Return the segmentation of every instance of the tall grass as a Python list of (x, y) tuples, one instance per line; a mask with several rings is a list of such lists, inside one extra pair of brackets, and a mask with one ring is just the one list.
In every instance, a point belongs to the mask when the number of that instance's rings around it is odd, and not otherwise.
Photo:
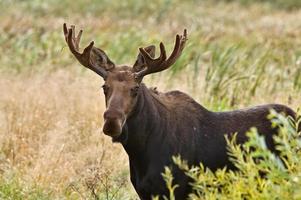
[(240, 3), (243, 5), (250, 5), (254, 3), (261, 3), (274, 8), (281, 9), (286, 9), (290, 10), (295, 9), (299, 9), (301, 6), (301, 2), (298, 0), (224, 0), (227, 2), (231, 2), (235, 1)]
[(129, 181), (127, 157), (120, 145), (111, 143), (111, 139), (101, 134), (102, 116), (104, 109), (104, 99), (100, 89), (101, 79), (79, 65), (71, 55), (63, 38), (62, 23), (75, 24), (84, 30), (81, 44), (82, 48), (92, 40), (101, 48), (118, 64), (125, 63), (134, 64), (138, 51), (138, 47), (165, 42), (168, 52), (172, 51), (175, 33), (180, 33), (187, 27), (189, 40), (183, 54), (170, 70), (145, 78), (145, 82), (150, 86), (156, 86), (161, 90), (179, 89), (189, 94), (210, 110), (220, 111), (271, 102), (287, 104), (293, 108), (300, 106), (301, 78), (301, 33), (299, 29), (301, 22), (301, 13), (298, 9), (289, 10), (272, 7), (256, 2), (244, 7), (239, 1), (203, 1), (155, 0), (147, 3), (135, 0), (125, 1), (92, 0), (66, 1), (53, 0), (47, 1), (35, 0), (31, 1), (9, 0), (1, 0), (0, 5), (0, 173), (0, 198), (23, 199), (81, 199), (85, 198), (112, 199), (133, 199), (137, 197)]

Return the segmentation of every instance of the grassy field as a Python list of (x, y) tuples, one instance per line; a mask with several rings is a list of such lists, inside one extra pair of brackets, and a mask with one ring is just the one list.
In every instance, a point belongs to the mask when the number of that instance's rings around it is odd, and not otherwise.
[(96, 75), (80, 66), (70, 53), (63, 38), (62, 27), (63, 23), (74, 24), (83, 29), (82, 47), (93, 39), (97, 46), (105, 50), (115, 63), (134, 63), (138, 52), (138, 47), (164, 42), (170, 52), (173, 45), (175, 35), (187, 27), (189, 40), (183, 54), (173, 68), (164, 72), (150, 76), (145, 81), (148, 86), (156, 86), (162, 91), (178, 89), (189, 94), (210, 110), (221, 111), (268, 103), (283, 103), (295, 109), (301, 106), (301, 5), (298, 0), (257, 1), (245, 0), (238, 1), (154, 0), (147, 3), (136, 0), (122, 1), (96, 0), (62, 1), (56, 0), (42, 1), (0, 0), (0, 185), (0, 199), (138, 199), (129, 181), (127, 157), (120, 144), (112, 144), (110, 139), (102, 134), (102, 114), (105, 108), (103, 95), (101, 90), (102, 80)]

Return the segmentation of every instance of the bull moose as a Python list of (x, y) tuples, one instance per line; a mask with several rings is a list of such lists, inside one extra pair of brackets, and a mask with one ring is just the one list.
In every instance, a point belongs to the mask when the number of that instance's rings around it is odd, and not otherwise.
[(206, 109), (185, 93), (176, 90), (165, 93), (161, 93), (156, 90), (147, 88), (142, 81), (144, 76), (165, 70), (172, 66), (180, 56), (184, 48), (187, 38), (187, 33), (185, 29), (183, 35), (176, 35), (175, 45), (171, 55), (167, 58), (164, 44), (160, 43), (160, 56), (155, 59), (155, 45), (144, 48), (139, 48), (139, 53), (133, 66), (114, 64), (104, 51), (95, 47), (93, 41), (80, 53), (79, 46), (82, 30), (75, 37), (75, 25), (68, 28), (64, 23), (63, 28), (65, 39), (71, 52), (82, 65), (92, 70), (104, 79), (103, 90), (105, 97), (106, 110), (103, 115), (104, 119), (103, 132), (111, 137), (113, 141), (121, 143), (128, 155), (130, 168), (130, 178), (133, 185), (140, 198), (144, 200), (151, 199), (152, 195), (167, 195), (168, 192), (161, 174), (166, 166), (172, 166), (175, 181), (179, 186), (175, 191), (176, 199), (185, 199), (191, 190), (188, 177), (172, 163), (172, 155), (179, 155), (191, 165), (196, 165), (201, 162), (206, 167), (212, 170), (225, 167), (235, 170), (235, 166), (231, 163), (227, 154), (225, 135), (237, 132), (237, 143), (244, 143), (247, 139), (245, 132), (252, 127), (257, 127), (258, 131), (264, 134), (267, 145), (270, 150), (275, 151), (272, 136), (278, 131), (271, 127), (271, 123), (267, 118), (270, 109), (295, 117), (295, 112), (286, 106), (277, 104), (269, 104), (245, 109), (226, 112), (213, 112)]

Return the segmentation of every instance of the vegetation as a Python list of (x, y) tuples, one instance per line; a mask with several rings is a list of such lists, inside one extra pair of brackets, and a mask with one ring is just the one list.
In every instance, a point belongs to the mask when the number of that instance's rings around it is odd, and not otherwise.
[[(270, 117), (274, 127), (279, 128), (279, 135), (274, 137), (279, 153), (279, 157), (268, 150), (265, 142), (263, 136), (259, 134), (255, 128), (251, 129), (248, 133), (249, 141), (243, 145), (235, 144), (235, 137), (228, 139), (229, 152), (235, 165), (240, 170), (234, 172), (221, 169), (213, 173), (209, 169), (205, 169), (202, 164), (190, 168), (187, 164), (178, 157), (174, 157), (174, 161), (192, 180), (193, 192), (190, 196), (190, 199), (206, 199), (210, 200), (219, 199), (231, 199), (235, 200), (244, 199), (301, 199), (301, 181), (300, 177), (301, 173), (300, 153), (301, 144), (300, 135), (301, 115), (296, 121), (283, 116), (272, 110)], [(170, 188), (174, 188), (176, 186), (171, 184), (172, 175), (167, 169), (164, 174)], [(173, 197), (174, 191), (170, 189), (170, 199), (174, 199)]]
[(299, 9), (301, 6), (301, 2), (297, 0), (224, 0), (227, 2), (231, 2), (235, 1), (239, 2), (244, 5), (249, 5), (255, 2), (259, 3), (263, 3), (267, 5), (268, 6), (280, 9), (289, 9), (287, 10), (295, 9)]
[[(300, 106), (301, 78), (301, 6), (298, 0), (253, 1), (249, 0), (209, 0), (205, 1), (155, 0), (147, 3), (136, 0), (123, 1), (95, 0), (61, 1), (57, 0), (41, 1), (1, 0), (0, 5), (0, 189), (0, 199), (133, 199), (137, 198), (129, 180), (127, 157), (120, 145), (111, 143), (111, 139), (101, 134), (102, 119), (101, 114), (104, 110), (104, 97), (100, 90), (101, 80), (96, 75), (80, 66), (70, 53), (63, 38), (62, 23), (76, 24), (78, 28), (84, 29), (82, 46), (87, 45), (90, 40), (94, 40), (97, 46), (105, 50), (116, 63), (134, 63), (139, 47), (164, 41), (168, 49), (172, 48), (175, 34), (187, 27), (189, 40), (183, 54), (172, 69), (149, 77), (145, 80), (148, 86), (156, 86), (163, 91), (178, 89), (186, 92), (210, 110), (221, 111), (272, 102), (286, 104), (296, 110)], [(230, 149), (238, 165), (242, 164), (242, 169), (252, 166), (254, 174), (247, 177), (243, 169), (241, 173), (225, 173), (222, 169), (214, 175), (210, 171), (201, 172), (201, 168), (196, 168), (194, 172), (199, 178), (195, 182), (205, 180), (198, 187), (195, 183), (197, 194), (191, 198), (211, 199), (231, 197), (262, 198), (267, 194), (299, 198), (300, 192), (293, 187), (299, 186), (300, 162), (292, 162), (292, 170), (278, 169), (276, 163), (269, 160), (270, 154), (262, 162), (263, 168), (272, 171), (267, 173), (268, 179), (260, 179), (257, 174), (260, 165), (248, 164), (240, 159), (242, 153), (235, 145)], [(254, 141), (260, 140), (255, 131), (250, 131), (250, 146)], [(254, 188), (248, 185), (246, 193), (242, 193), (242, 187), (247, 185), (249, 178), (255, 183)], [(213, 184), (224, 185), (221, 191), (208, 186)], [(284, 153), (294, 152), (297, 144), (289, 144), (292, 150), (283, 150)], [(246, 153), (248, 159), (252, 161), (252, 153)], [(206, 188), (206, 194), (201, 190), (196, 187)], [(256, 191), (261, 186), (262, 195)], [(295, 134), (288, 128), (288, 134)], [(264, 151), (257, 147), (261, 154)]]

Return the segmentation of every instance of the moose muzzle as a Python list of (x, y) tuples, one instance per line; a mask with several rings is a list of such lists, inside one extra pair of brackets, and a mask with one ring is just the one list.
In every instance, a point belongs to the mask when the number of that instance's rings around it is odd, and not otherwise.
[(104, 116), (104, 122), (103, 131), (105, 134), (114, 138), (120, 136), (120, 135), (122, 132), (122, 128), (125, 121), (125, 117), (123, 113), (117, 110), (113, 109), (109, 109), (105, 111)]

